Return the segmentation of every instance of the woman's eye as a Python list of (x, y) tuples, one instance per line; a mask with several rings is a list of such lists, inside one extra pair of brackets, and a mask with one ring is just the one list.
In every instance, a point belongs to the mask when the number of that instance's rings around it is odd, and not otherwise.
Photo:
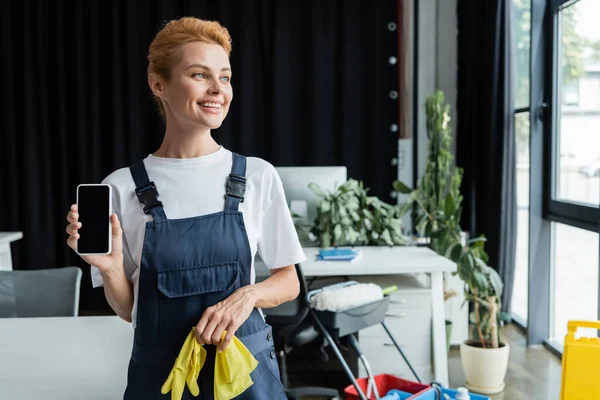
[(202, 72), (197, 72), (199, 73), (195, 73), (191, 76), (193, 77), (197, 77), (201, 78), (206, 79), (206, 75)]
[(222, 77), (220, 78), (223, 83), (229, 83), (230, 81), (230, 77), (226, 76), (224, 77)]

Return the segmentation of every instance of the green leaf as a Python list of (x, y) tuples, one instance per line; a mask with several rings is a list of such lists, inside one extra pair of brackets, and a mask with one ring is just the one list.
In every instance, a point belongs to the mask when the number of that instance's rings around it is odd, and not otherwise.
[(362, 212), (365, 218), (366, 218), (372, 221), (373, 220), (375, 219), (373, 215), (369, 210), (365, 209)]
[(451, 193), (448, 193), (447, 197), (446, 195), (444, 210), (445, 216), (449, 217), (453, 214), (454, 206), (454, 199)]
[(354, 244), (358, 241), (359, 237), (360, 236), (358, 232), (352, 229), (350, 229), (347, 234), (347, 238), (349, 242), (349, 243)]
[(442, 228), (438, 230), (431, 233), (431, 237), (434, 238), (439, 238), (443, 237), (447, 230), (446, 228)]
[(472, 247), (477, 248), (483, 248), (484, 245), (487, 240), (485, 237), (481, 236), (479, 237), (477, 237), (469, 239), (467, 243)]
[(473, 273), (473, 280), (475, 284), (478, 291), (481, 292), (487, 292), (489, 287), (488, 282), (486, 275), (479, 271), (475, 270)]
[(419, 222), (416, 228), (417, 232), (422, 236), (426, 236), (427, 232), (426, 231), (426, 227), (429, 221), (427, 217), (425, 215)]
[(392, 241), (390, 233), (388, 229), (385, 229), (380, 236), (380, 239), (384, 241), (387, 244), (391, 246), (393, 246), (393, 241)]
[(321, 236), (321, 244), (320, 244), (322, 248), (327, 248), (331, 247), (331, 236), (329, 232), (323, 232), (323, 233)]
[(493, 287), (496, 296), (499, 297), (502, 295), (503, 287), (503, 283), (501, 278), (497, 272), (492, 268), (488, 266), (486, 266), (486, 272)]
[(459, 243), (455, 243), (451, 246), (449, 246), (446, 252), (446, 257), (450, 259), (454, 262), (458, 262), (462, 253), (463, 248), (461, 244)]
[(330, 211), (331, 209), (331, 204), (329, 201), (323, 200), (320, 203), (320, 210), (322, 213), (326, 213)]
[(461, 258), (459, 262), (459, 275), (461, 279), (470, 285), (473, 280), (474, 264), (472, 256), (470, 253), (466, 253)]
[(326, 194), (321, 188), (318, 184), (310, 182), (308, 186), (317, 196), (321, 197), (325, 197), (326, 195)]
[(336, 224), (334, 228), (334, 241), (336, 245), (340, 245), (340, 239), (342, 239), (342, 234), (343, 236), (341, 225), (337, 224)]
[(398, 192), (404, 194), (410, 194), (412, 191), (406, 184), (400, 181), (395, 181), (393, 184), (393, 188)]

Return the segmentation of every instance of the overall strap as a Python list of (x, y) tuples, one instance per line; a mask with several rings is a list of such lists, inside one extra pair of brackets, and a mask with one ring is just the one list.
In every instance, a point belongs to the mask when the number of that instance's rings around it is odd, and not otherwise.
[(246, 188), (246, 157), (245, 157), (233, 152), (233, 160), (231, 172), (227, 179), (225, 201), (225, 211), (238, 211), (239, 203), (243, 201)]
[(138, 199), (144, 206), (144, 214), (151, 214), (154, 220), (166, 220), (166, 215), (165, 215), (162, 202), (158, 200), (158, 191), (154, 182), (150, 181), (146, 170), (144, 164), (143, 160), (141, 160), (129, 167), (136, 186), (135, 192)]

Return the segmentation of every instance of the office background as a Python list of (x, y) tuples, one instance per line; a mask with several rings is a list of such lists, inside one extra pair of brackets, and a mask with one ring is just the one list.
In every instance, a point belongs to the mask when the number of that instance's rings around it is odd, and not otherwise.
[(159, 148), (164, 129), (146, 83), (147, 51), (153, 36), (165, 21), (187, 15), (217, 20), (227, 27), (233, 39), (232, 61), (234, 100), (225, 124), (213, 135), (222, 146), (246, 155), (262, 157), (277, 166), (346, 165), (350, 177), (365, 181), (373, 194), (388, 202), (397, 170), (389, 161), (396, 157), (398, 133), (389, 128), (398, 121), (399, 99), (396, 91), (399, 77), (398, 65), (389, 64), (388, 57), (397, 53), (399, 29), (387, 25), (397, 19), (397, 0), (384, 0), (371, 7), (360, 1), (231, 1), (26, 1), (2, 3), (0, 46), (5, 61), (0, 65), (0, 75), (8, 78), (2, 88), (0, 163), (3, 194), (0, 198), (0, 231), (24, 231), (24, 238), (13, 245), (14, 269), (34, 269), (73, 265), (83, 266), (81, 312), (105, 308), (102, 290), (92, 290), (88, 270), (66, 244), (65, 217), (70, 205), (75, 202), (75, 190), (78, 183), (98, 182), (115, 169), (129, 165)]

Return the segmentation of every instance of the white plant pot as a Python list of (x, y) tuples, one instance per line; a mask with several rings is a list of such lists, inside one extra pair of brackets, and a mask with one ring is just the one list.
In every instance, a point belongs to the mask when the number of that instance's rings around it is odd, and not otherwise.
[(485, 394), (493, 394), (502, 392), (505, 386), (504, 381), (508, 365), (510, 348), (508, 344), (496, 349), (475, 347), (463, 342), (460, 347), (460, 351), (462, 363), (466, 381), (465, 386), (470, 390), (476, 393)]

